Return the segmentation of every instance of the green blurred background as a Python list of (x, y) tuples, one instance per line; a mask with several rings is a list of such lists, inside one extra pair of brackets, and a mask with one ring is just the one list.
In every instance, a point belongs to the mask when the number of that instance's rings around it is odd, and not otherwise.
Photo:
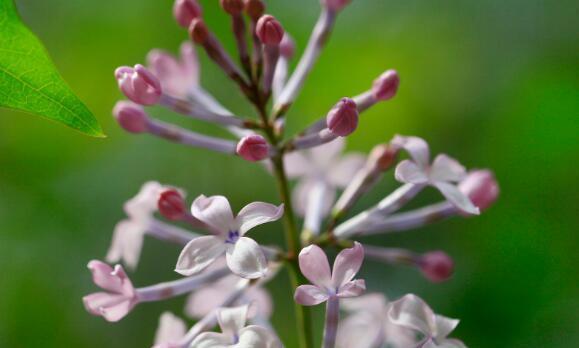
[[(371, 238), (371, 242), (423, 251), (443, 248), (455, 258), (458, 271), (452, 280), (439, 286), (428, 283), (414, 270), (367, 262), (364, 273), (372, 290), (384, 291), (392, 299), (410, 291), (421, 295), (440, 313), (463, 319), (455, 334), (472, 347), (579, 347), (578, 218), (577, 214), (579, 142), (579, 33), (577, 29), (578, 2), (571, 0), (488, 0), (484, 1), (356, 0), (340, 17), (336, 32), (289, 119), (289, 128), (294, 132), (329, 109), (338, 98), (353, 95), (368, 88), (372, 80), (386, 68), (397, 68), (402, 78), (400, 93), (393, 101), (376, 106), (363, 117), (359, 130), (349, 139), (349, 150), (368, 151), (374, 144), (389, 140), (395, 133), (420, 135), (429, 141), (434, 152), (448, 152), (469, 167), (488, 167), (495, 170), (503, 191), (498, 203), (479, 218), (454, 220), (404, 234)], [(0, 120), (0, 347), (150, 347), (160, 312), (168, 308), (180, 314), (184, 298), (141, 306), (120, 323), (112, 325), (85, 313), (80, 298), (95, 289), (85, 266), (90, 259), (104, 257), (114, 224), (124, 216), (120, 206), (151, 178), (185, 188), (193, 197), (200, 193), (228, 195), (237, 209), (251, 200), (278, 201), (272, 180), (259, 166), (204, 151), (180, 147), (151, 137), (126, 135), (110, 118), (111, 107), (120, 96), (111, 72), (116, 66), (141, 62), (150, 47), (161, 47), (174, 51), (187, 34), (173, 23), (170, 0), (17, 1), (23, 18), (43, 40), (66, 80), (95, 113), (109, 137), (103, 140), (85, 137), (61, 126), (24, 114), (2, 110)], [(172, 270), (180, 248), (147, 239), (134, 283), (141, 286), (178, 277)], [(269, 11), (279, 17), (302, 50), (319, 8), (317, 0), (269, 1)], [(203, 55), (203, 84), (222, 101), (240, 114), (251, 112), (235, 89)], [(287, 278), (283, 274), (270, 286), (277, 306), (274, 322), (288, 347), (295, 347)], [(216, 0), (203, 0), (207, 21), (229, 48), (233, 47), (227, 18), (218, 8)], [(265, 242), (281, 241), (280, 224), (257, 229), (254, 237)], [(391, 175), (357, 209), (368, 206), (397, 186)], [(159, 112), (164, 119), (178, 121), (200, 131), (215, 132), (215, 128)], [(439, 199), (430, 189), (421, 202)], [(316, 312), (318, 324), (321, 320), (320, 307)]]

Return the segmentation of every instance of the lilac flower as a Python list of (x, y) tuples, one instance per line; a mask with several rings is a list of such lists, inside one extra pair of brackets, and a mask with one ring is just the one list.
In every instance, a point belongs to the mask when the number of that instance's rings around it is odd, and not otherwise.
[(159, 79), (163, 92), (164, 92), (174, 97), (185, 98), (190, 90), (198, 86), (200, 81), (200, 71), (198, 58), (194, 47), (190, 42), (186, 42), (181, 45), (179, 59), (164, 51), (156, 49), (149, 52), (147, 59), (149, 70)]
[(91, 314), (101, 316), (109, 322), (117, 322), (129, 313), (138, 302), (137, 294), (130, 280), (121, 265), (116, 265), (114, 269), (108, 265), (102, 262), (94, 260), (88, 263), (88, 267), (93, 276), (93, 282), (105, 291), (91, 294), (84, 297), (83, 300), (85, 307)]
[(159, 321), (159, 325), (156, 332), (155, 339), (155, 344), (152, 348), (179, 348), (180, 346), (179, 342), (186, 334), (187, 330), (185, 322), (181, 319), (169, 312), (164, 312), (161, 316)]
[(299, 255), (299, 263), (302, 274), (314, 285), (302, 285), (297, 288), (294, 297), (297, 303), (307, 306), (311, 306), (319, 304), (326, 301), (331, 298), (344, 298), (360, 296), (365, 290), (365, 280), (352, 280), (361, 267), (364, 257), (364, 251), (362, 245), (356, 242), (352, 248), (342, 250), (336, 258), (332, 272), (330, 269), (328, 258), (322, 249), (316, 245), (311, 245), (303, 249)]
[(430, 185), (436, 188), (454, 205), (463, 212), (474, 215), (480, 214), (479, 208), (475, 207), (467, 195), (460, 191), (455, 183), (459, 182), (465, 178), (467, 173), (464, 167), (454, 159), (446, 155), (442, 154), (438, 155), (430, 165), (430, 153), (428, 145), (423, 139), (416, 137), (410, 137), (396, 136), (392, 142), (392, 144), (405, 149), (410, 155), (413, 160), (405, 160), (399, 163), (396, 169), (396, 179), (401, 182), (419, 185)]
[(236, 274), (245, 278), (251, 279), (263, 277), (267, 270), (267, 259), (259, 246), (253, 239), (243, 236), (253, 227), (280, 219), (283, 214), (283, 205), (277, 206), (260, 202), (251, 203), (243, 208), (235, 218), (227, 198), (220, 196), (205, 197), (201, 195), (193, 202), (192, 211), (193, 216), (206, 224), (214, 231), (216, 235), (198, 237), (189, 242), (182, 251), (175, 270), (180, 274), (188, 276), (200, 272), (225, 253), (228, 266)]
[(133, 67), (122, 66), (115, 70), (115, 76), (118, 82), (119, 87), (126, 97), (138, 104), (145, 105), (152, 105), (158, 102), (162, 94), (161, 85), (157, 77), (143, 66), (138, 64)]
[(455, 329), (459, 322), (459, 320), (449, 318), (435, 314), (429, 306), (420, 298), (413, 294), (409, 294), (398, 300), (393, 303), (389, 312), (389, 316), (392, 322), (396, 324), (416, 331), (424, 336), (422, 340), (417, 347), (426, 348), (467, 348), (462, 342), (456, 339), (448, 339), (447, 336)]
[(192, 343), (190, 348), (282, 348), (281, 344), (276, 336), (268, 330), (260, 326), (255, 325), (245, 326), (247, 318), (248, 306), (244, 306), (229, 308), (220, 308), (217, 314), (218, 320), (222, 333), (208, 332), (203, 333), (196, 337)]

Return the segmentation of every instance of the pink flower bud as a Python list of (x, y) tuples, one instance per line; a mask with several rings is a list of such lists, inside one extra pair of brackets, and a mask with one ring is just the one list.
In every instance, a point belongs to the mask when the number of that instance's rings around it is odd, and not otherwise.
[(173, 7), (173, 13), (175, 18), (180, 26), (185, 28), (189, 27), (192, 20), (201, 16), (202, 14), (202, 10), (200, 6), (196, 0), (176, 0)]
[(220, 0), (221, 7), (228, 13), (231, 15), (238, 15), (242, 13), (244, 9), (244, 5), (243, 0)]
[(465, 179), (459, 183), (459, 190), (469, 197), (473, 204), (482, 211), (483, 211), (490, 207), (497, 199), (500, 192), (500, 188), (492, 171), (488, 170), (477, 170), (469, 173)]
[(198, 44), (204, 44), (208, 40), (209, 36), (209, 31), (203, 20), (200, 18), (195, 18), (190, 24), (188, 31), (192, 41)]
[(256, 33), (263, 44), (268, 45), (279, 45), (283, 38), (284, 34), (284, 30), (281, 24), (273, 16), (269, 15), (263, 15), (259, 20), (256, 27)]
[(148, 121), (148, 117), (142, 106), (136, 104), (129, 101), (118, 101), (113, 110), (113, 115), (121, 127), (127, 131), (131, 133), (142, 133), (147, 131)]
[(133, 68), (124, 66), (116, 69), (115, 74), (119, 87), (125, 96), (137, 104), (146, 105), (152, 105), (158, 102), (162, 93), (160, 82), (154, 75), (143, 66), (138, 64)]
[(245, 137), (241, 139), (237, 146), (237, 154), (243, 158), (249, 161), (255, 162), (256, 161), (260, 161), (268, 157), (269, 151), (269, 147), (266, 140), (260, 135), (254, 134)]
[(339, 11), (341, 10), (351, 2), (351, 0), (321, 0), (321, 4), (328, 9), (334, 11)]
[(422, 255), (418, 263), (424, 276), (429, 280), (435, 283), (443, 282), (449, 279), (452, 275), (454, 271), (454, 263), (451, 257), (444, 252), (440, 251), (432, 251), (434, 252), (429, 252)]
[(372, 167), (376, 168), (380, 171), (385, 171), (391, 168), (395, 162), (399, 151), (399, 149), (389, 144), (379, 144), (373, 148), (369, 156), (369, 163), (371, 163)]
[(265, 5), (263, 1), (261, 0), (244, 0), (245, 6), (245, 11), (250, 18), (252, 18), (252, 20), (257, 21), (265, 12)]
[(326, 120), (327, 126), (333, 134), (344, 137), (352, 133), (356, 130), (358, 123), (358, 112), (356, 103), (351, 98), (343, 98), (328, 114)]
[(186, 207), (185, 202), (181, 194), (177, 190), (171, 189), (165, 191), (160, 194), (158, 201), (158, 209), (161, 215), (170, 220), (177, 221), (183, 219), (186, 213)]
[(280, 55), (288, 59), (293, 57), (295, 53), (295, 43), (294, 41), (288, 33), (285, 33), (282, 40), (280, 44)]
[(396, 70), (388, 70), (379, 77), (374, 81), (372, 91), (374, 98), (381, 101), (385, 101), (393, 98), (396, 94), (399, 86), (400, 80), (399, 76)]

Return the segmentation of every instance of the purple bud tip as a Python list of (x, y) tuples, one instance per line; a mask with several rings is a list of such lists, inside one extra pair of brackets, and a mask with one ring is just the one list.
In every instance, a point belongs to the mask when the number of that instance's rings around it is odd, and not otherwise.
[(158, 209), (161, 215), (170, 220), (176, 221), (182, 220), (186, 212), (186, 207), (184, 199), (178, 191), (173, 189), (171, 189), (161, 193), (158, 202)]
[(358, 112), (356, 103), (351, 98), (342, 98), (328, 114), (326, 120), (327, 126), (333, 134), (343, 137), (347, 136), (356, 130), (358, 123)]
[(265, 3), (261, 0), (244, 0), (245, 7), (245, 11), (250, 18), (252, 18), (252, 20), (257, 21), (265, 12)]
[(369, 162), (373, 168), (376, 168), (380, 171), (386, 171), (392, 167), (396, 160), (399, 150), (400, 149), (389, 144), (379, 144), (373, 148), (369, 156)]
[(200, 18), (196, 18), (191, 21), (189, 28), (189, 34), (193, 42), (200, 44), (204, 44), (209, 37), (209, 31), (203, 20)]
[(336, 12), (341, 10), (351, 2), (351, 0), (321, 0), (321, 4), (328, 9)]
[(280, 53), (283, 57), (288, 58), (288, 59), (293, 57), (295, 53), (295, 43), (294, 41), (288, 33), (285, 33), (282, 40), (280, 44)]
[(174, 16), (178, 23), (181, 27), (188, 28), (192, 20), (201, 16), (202, 14), (202, 9), (196, 0), (176, 0), (173, 7), (173, 12)]
[(284, 30), (280, 22), (276, 20), (274, 16), (268, 15), (263, 15), (259, 20), (256, 27), (256, 33), (263, 44), (268, 45), (279, 45), (283, 38), (284, 34)]
[(422, 272), (425, 277), (432, 282), (439, 283), (447, 280), (453, 275), (454, 271), (454, 263), (451, 257), (444, 252), (440, 251), (434, 251), (423, 254), (418, 262)]
[(220, 0), (221, 7), (228, 13), (231, 15), (238, 15), (242, 13), (244, 9), (244, 5), (243, 0)]
[(131, 133), (142, 133), (147, 131), (148, 125), (148, 117), (144, 110), (142, 106), (128, 101), (118, 101), (113, 110), (113, 115), (121, 127), (127, 131)]
[(247, 136), (241, 139), (237, 146), (237, 154), (246, 160), (253, 162), (260, 161), (268, 157), (269, 151), (269, 147), (264, 137), (256, 134)]
[(158, 102), (162, 93), (160, 82), (154, 75), (143, 66), (137, 63), (134, 68), (128, 67), (120, 67), (115, 70), (115, 74), (120, 90), (124, 93), (126, 97), (136, 103), (144, 105), (152, 105)]
[(375, 80), (373, 85), (372, 92), (375, 99), (383, 101), (389, 100), (395, 96), (398, 90), (400, 82), (399, 76), (396, 70), (388, 70)]
[(469, 197), (473, 204), (482, 211), (488, 209), (497, 199), (500, 193), (500, 188), (492, 171), (488, 170), (477, 170), (469, 173), (465, 179), (459, 183), (459, 189)]

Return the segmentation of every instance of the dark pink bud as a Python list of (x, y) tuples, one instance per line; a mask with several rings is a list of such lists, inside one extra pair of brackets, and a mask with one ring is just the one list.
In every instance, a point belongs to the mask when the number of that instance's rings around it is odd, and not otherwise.
[(177, 190), (172, 189), (162, 192), (158, 201), (158, 209), (161, 215), (170, 220), (177, 221), (183, 219), (186, 213), (186, 207), (185, 202), (181, 194)]
[(115, 74), (119, 87), (126, 97), (136, 103), (143, 105), (152, 105), (158, 102), (162, 93), (160, 82), (154, 75), (143, 66), (137, 63), (134, 68), (128, 67), (121, 67), (116, 69)]
[(113, 115), (121, 127), (127, 131), (133, 133), (142, 133), (147, 131), (148, 117), (144, 110), (142, 106), (128, 101), (118, 101), (113, 110)]
[(358, 123), (358, 112), (356, 103), (351, 98), (343, 98), (328, 114), (326, 120), (327, 126), (333, 134), (344, 137), (352, 133), (356, 130)]
[(285, 33), (282, 40), (280, 44), (280, 55), (288, 59), (293, 57), (295, 53), (295, 45), (294, 41), (288, 33)]
[(221, 7), (228, 13), (232, 15), (237, 15), (241, 14), (244, 9), (244, 5), (243, 0), (220, 0)]
[(321, 0), (321, 4), (330, 10), (335, 11), (339, 11), (341, 10), (351, 2), (351, 0)]
[(378, 78), (374, 81), (372, 91), (374, 98), (381, 101), (385, 101), (393, 98), (396, 94), (400, 83), (400, 79), (398, 74), (396, 70), (387, 70)]
[(189, 30), (189, 34), (193, 42), (203, 45), (208, 39), (209, 37), (209, 31), (203, 20), (201, 18), (197, 18), (190, 22)]
[(432, 251), (434, 252), (429, 252), (422, 255), (418, 263), (424, 276), (431, 281), (435, 283), (443, 282), (447, 280), (453, 275), (454, 271), (454, 263), (451, 257), (444, 252), (440, 251)]
[(468, 196), (474, 205), (483, 211), (490, 207), (497, 199), (500, 193), (500, 188), (492, 171), (488, 170), (477, 170), (469, 173), (465, 179), (460, 182), (459, 187), (460, 191), (461, 191)]
[(389, 144), (379, 144), (373, 148), (369, 156), (369, 162), (372, 166), (380, 171), (386, 171), (392, 167), (396, 160), (398, 155), (399, 149)]
[(188, 28), (192, 20), (201, 16), (202, 14), (202, 9), (196, 0), (176, 0), (173, 7), (173, 12), (174, 16), (178, 23), (181, 27)]
[(237, 154), (243, 158), (249, 161), (255, 162), (256, 161), (260, 161), (268, 157), (269, 153), (269, 147), (267, 142), (264, 137), (255, 134), (247, 136), (241, 139), (237, 146)]
[(245, 11), (249, 17), (256, 21), (265, 13), (265, 5), (263, 1), (261, 0), (244, 0), (245, 7)]
[(263, 15), (259, 20), (256, 27), (256, 33), (263, 44), (268, 45), (279, 45), (283, 38), (284, 34), (284, 30), (281, 24), (273, 16), (269, 15)]

